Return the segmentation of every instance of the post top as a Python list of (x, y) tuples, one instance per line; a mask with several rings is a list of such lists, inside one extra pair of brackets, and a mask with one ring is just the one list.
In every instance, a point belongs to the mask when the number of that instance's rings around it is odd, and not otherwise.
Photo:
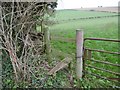
[(76, 31), (83, 31), (83, 29), (76, 29)]

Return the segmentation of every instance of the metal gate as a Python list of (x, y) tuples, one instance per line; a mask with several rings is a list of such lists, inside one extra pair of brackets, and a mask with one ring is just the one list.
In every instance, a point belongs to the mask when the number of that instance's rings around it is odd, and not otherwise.
[[(120, 74), (119, 70), (120, 68), (120, 64), (116, 63), (117, 64), (108, 61), (102, 60), (96, 60), (92, 58), (93, 52), (95, 53), (96, 52), (109, 54), (113, 55), (117, 55), (119, 60), (120, 52), (118, 51), (119, 52), (114, 52), (102, 50), (87, 48), (86, 47), (85, 43), (88, 41), (96, 41), (111, 42), (118, 43), (119, 45), (120, 41), (120, 40), (107, 39), (99, 38), (85, 38), (84, 40), (83, 49), (84, 53), (83, 54), (83, 77), (88, 74), (89, 74), (96, 77), (96, 78), (100, 78), (102, 79), (111, 81), (117, 84), (118, 85), (115, 85), (120, 87), (120, 81), (119, 83), (120, 79)], [(118, 69), (117, 72), (110, 70), (104, 69), (104, 67), (100, 68), (102, 67), (95, 66), (94, 67), (94, 62), (97, 66), (98, 63), (104, 65), (102, 64), (107, 65), (114, 67), (116, 67)], [(111, 76), (114, 75), (114, 77), (110, 77), (103, 75), (105, 76), (100, 75), (100, 73), (89, 72), (86, 68), (93, 69), (99, 71), (103, 71), (101, 72), (105, 73), (103, 72), (111, 74)], [(88, 62), (88, 61), (92, 63), (93, 63), (92, 65), (86, 63)]]

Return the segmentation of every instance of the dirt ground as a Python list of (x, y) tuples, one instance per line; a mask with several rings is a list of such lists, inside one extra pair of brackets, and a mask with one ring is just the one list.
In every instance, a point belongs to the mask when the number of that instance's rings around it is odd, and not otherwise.
[(120, 12), (120, 6), (119, 8), (117, 7), (99, 7), (95, 8), (80, 8), (75, 10), (83, 10), (96, 11), (107, 12), (111, 12), (116, 13)]

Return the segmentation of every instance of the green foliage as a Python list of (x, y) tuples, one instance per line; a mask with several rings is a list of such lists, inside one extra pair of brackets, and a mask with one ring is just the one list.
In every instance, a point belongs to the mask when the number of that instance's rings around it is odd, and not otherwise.
[(70, 86), (69, 83), (69, 82), (64, 72), (58, 72), (55, 76), (49, 77), (49, 78), (45, 84), (44, 87), (45, 87), (48, 88), (46, 87), (53, 88), (64, 88), (62, 87), (68, 88)]
[(2, 54), (3, 52), (2, 56), (2, 60), (5, 60), (3, 61), (5, 62), (2, 61), (2, 74), (3, 76), (2, 75), (3, 88), (12, 88), (14, 85), (14, 78), (13, 80), (14, 77), (13, 70), (10, 60), (10, 58), (8, 58), (6, 53), (3, 51)]

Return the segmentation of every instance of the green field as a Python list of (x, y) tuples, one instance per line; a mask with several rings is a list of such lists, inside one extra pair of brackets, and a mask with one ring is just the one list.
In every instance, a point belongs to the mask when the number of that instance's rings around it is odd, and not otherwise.
[(55, 15), (56, 13), (54, 20), (60, 21), (64, 20), (65, 22), (65, 20), (74, 19), (84, 18), (89, 17), (104, 16), (116, 15), (116, 13), (100, 12), (88, 11), (72, 10), (58, 10), (60, 11), (56, 11)]
[[(55, 20), (58, 21), (65, 20), (66, 22), (61, 23), (53, 25), (54, 26), (50, 27), (51, 36), (54, 37), (70, 38), (74, 38), (75, 40), (76, 34), (76, 29), (80, 29), (82, 28), (84, 32), (84, 38), (89, 37), (99, 38), (118, 39), (118, 17), (112, 17), (102, 18), (90, 19), (82, 20), (80, 19), (72, 21), (69, 21), (69, 19), (76, 19), (81, 17), (85, 17), (102, 16), (106, 16), (115, 15), (115, 13), (96, 12), (90, 11), (86, 11), (68, 10), (62, 10), (56, 12), (56, 16)], [(75, 81), (74, 79), (74, 85), (78, 87), (85, 87), (89, 88), (94, 87), (92, 88), (99, 87), (109, 87), (109, 85), (113, 86), (114, 88), (115, 84), (115, 83), (107, 81), (107, 80), (98, 79), (95, 77), (91, 75), (86, 75), (86, 78), (82, 79), (79, 80), (81, 81)], [(66, 42), (55, 40), (51, 40), (52, 48), (54, 48), (72, 56), (75, 57), (76, 49), (75, 41), (74, 43), (70, 42)], [(86, 47), (88, 47), (94, 49), (98, 49), (102, 50), (113, 51), (117, 52), (118, 50), (118, 43), (109, 42), (89, 41), (87, 42), (86, 43)], [(114, 64), (118, 64), (118, 56), (116, 55), (101, 53), (92, 52), (92, 59), (107, 61), (114, 63)], [(88, 64), (109, 70), (115, 71), (118, 72), (118, 68), (114, 67), (109, 65), (103, 64), (87, 61), (86, 63)], [(106, 72), (101, 72), (101, 71), (90, 68), (86, 68), (86, 70), (93, 73), (98, 74), (102, 76), (111, 77), (118, 77), (116, 76)], [(73, 66), (73, 72), (75, 75), (75, 59), (74, 57)]]

